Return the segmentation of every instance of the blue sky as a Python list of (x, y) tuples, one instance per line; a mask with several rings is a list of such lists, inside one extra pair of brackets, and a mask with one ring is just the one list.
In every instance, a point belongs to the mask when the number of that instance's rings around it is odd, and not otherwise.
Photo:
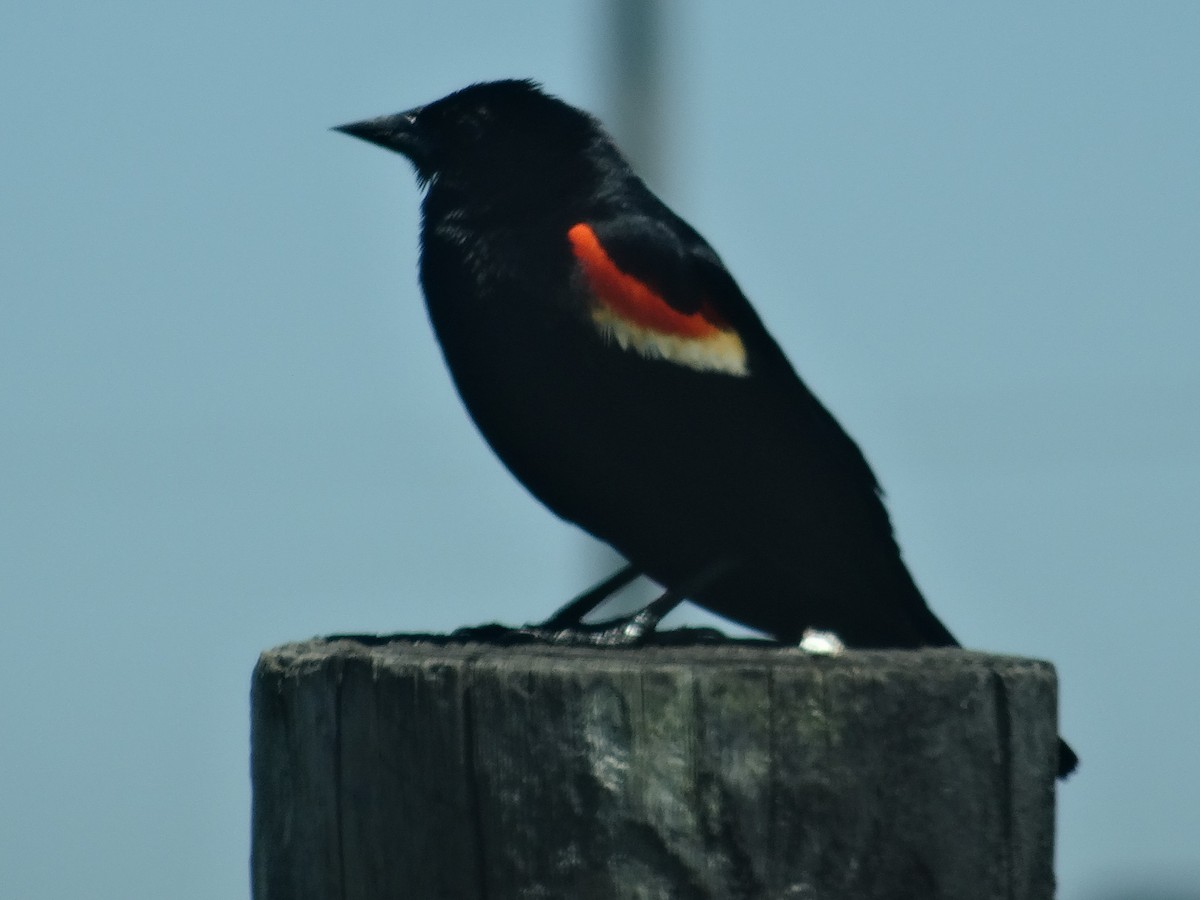
[[(12, 4), (0, 15), (3, 139), (0, 152), (0, 580), (8, 644), (0, 659), (0, 869), (5, 897), (247, 897), (249, 673), (260, 648), (325, 632), (439, 630), (484, 620), (537, 620), (578, 587), (591, 554), (586, 541), (527, 497), (478, 440), (446, 378), (415, 285), (418, 189), (403, 161), (326, 130), (332, 125), (421, 103), (474, 80), (531, 75), (568, 100), (606, 114), (603, 3), (287, 4), (64, 3)], [(1063, 728), (1084, 759), (1080, 773), (1060, 791), (1059, 873), (1063, 900), (1116, 896), (1121, 884), (1199, 892), (1200, 799), (1196, 557), (1200, 554), (1200, 108), (1200, 7), (1184, 3), (862, 7), (774, 2), (745, 7), (698, 1), (669, 10), (661, 193), (716, 246), (804, 377), (860, 442), (885, 486), (905, 555), (935, 609), (968, 646), (1053, 659), (1060, 669)]]

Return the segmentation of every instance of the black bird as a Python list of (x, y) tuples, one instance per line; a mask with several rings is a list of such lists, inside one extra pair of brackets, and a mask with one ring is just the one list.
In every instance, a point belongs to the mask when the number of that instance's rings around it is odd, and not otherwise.
[[(856, 444), (802, 382), (712, 247), (647, 188), (594, 117), (542, 92), (534, 82), (511, 80), (473, 85), (427, 105), (338, 129), (407, 156), (427, 190), (422, 208), (420, 277), (432, 323), (457, 390), (483, 436), (517, 479), (552, 511), (618, 549), (632, 565), (557, 613), (546, 627), (571, 628), (615, 586), (644, 572), (669, 590), (626, 634), (637, 634), (683, 598), (779, 639), (794, 643), (810, 628), (835, 632), (847, 645), (869, 649), (958, 645), (929, 608), (901, 558), (876, 479)], [(1076, 756), (1063, 743), (1059, 757), (1062, 774), (1074, 768)]]

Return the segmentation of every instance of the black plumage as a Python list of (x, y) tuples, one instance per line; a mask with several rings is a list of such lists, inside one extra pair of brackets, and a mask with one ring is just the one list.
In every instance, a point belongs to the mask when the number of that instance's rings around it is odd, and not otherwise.
[[(457, 389), (480, 431), (513, 474), (551, 510), (618, 549), (636, 569), (711, 611), (786, 641), (797, 641), (809, 627), (834, 632), (851, 647), (956, 646), (954, 637), (931, 612), (901, 558), (876, 479), (858, 447), (806, 387), (710, 245), (644, 186), (596, 119), (519, 80), (475, 85), (405, 113), (345, 126), (342, 130), (407, 155), (427, 189), (422, 209), (421, 279), (432, 323)], [(1063, 744), (1061, 768), (1073, 769), (1075, 756)]]

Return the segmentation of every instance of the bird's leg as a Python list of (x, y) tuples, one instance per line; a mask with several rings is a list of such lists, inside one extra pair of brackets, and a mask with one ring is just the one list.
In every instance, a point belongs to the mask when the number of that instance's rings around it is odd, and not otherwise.
[(682, 593), (667, 590), (648, 605), (633, 615), (607, 623), (602, 623), (594, 633), (585, 638), (585, 642), (611, 646), (632, 645), (642, 642), (647, 636), (655, 631), (660, 621), (686, 599)]
[(691, 594), (706, 587), (736, 565), (729, 560), (720, 560), (707, 566), (675, 588), (669, 589), (637, 613), (613, 620), (592, 624), (583, 623), (581, 619), (604, 599), (630, 582), (640, 574), (632, 565), (627, 565), (571, 601), (542, 624), (515, 628), (499, 625), (488, 625), (455, 630), (453, 636), (459, 639), (509, 643), (542, 642), (566, 645), (607, 646), (611, 647), (634, 646), (643, 643), (663, 619)]
[(554, 631), (559, 631), (578, 626), (582, 623), (582, 619), (613, 594), (635, 580), (641, 574), (631, 563), (625, 566), (571, 600), (541, 624), (539, 628)]
[(611, 621), (590, 625), (579, 622), (556, 631), (551, 628), (557, 615), (535, 630), (543, 633), (544, 638), (555, 643), (580, 644), (599, 646), (633, 646), (641, 643), (654, 632), (661, 620), (694, 592), (702, 589), (732, 568), (732, 563), (722, 560), (711, 564), (673, 589), (669, 589), (637, 613)]
[(577, 619), (573, 622), (564, 619), (560, 622), (558, 613), (542, 624), (512, 630), (512, 638), (531, 640), (541, 640), (557, 644), (599, 646), (631, 646), (642, 642), (657, 626), (662, 619), (685, 599), (684, 593), (668, 590), (635, 614), (593, 624), (583, 623)]
[(456, 629), (452, 636), (458, 639), (490, 642), (517, 643), (541, 640), (565, 641), (564, 636), (573, 633), (577, 629), (584, 629), (582, 619), (615, 592), (626, 586), (641, 574), (632, 564), (627, 564), (615, 572), (583, 592), (562, 607), (543, 623), (518, 627), (511, 627), (497, 623)]

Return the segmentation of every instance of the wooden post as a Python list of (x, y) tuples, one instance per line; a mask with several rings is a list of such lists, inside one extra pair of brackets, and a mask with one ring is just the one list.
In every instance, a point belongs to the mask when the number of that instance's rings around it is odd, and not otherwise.
[(1056, 679), (1045, 662), (960, 651), (854, 652), (817, 658), (795, 649), (748, 643), (603, 650), (532, 645), (501, 647), (416, 636), (372, 640), (333, 639), (286, 645), (261, 655), (252, 689), (253, 883), (255, 900), (446, 898), (453, 900), (667, 898), (830, 900), (938, 900), (1051, 900), (1052, 872), (1056, 746)]

